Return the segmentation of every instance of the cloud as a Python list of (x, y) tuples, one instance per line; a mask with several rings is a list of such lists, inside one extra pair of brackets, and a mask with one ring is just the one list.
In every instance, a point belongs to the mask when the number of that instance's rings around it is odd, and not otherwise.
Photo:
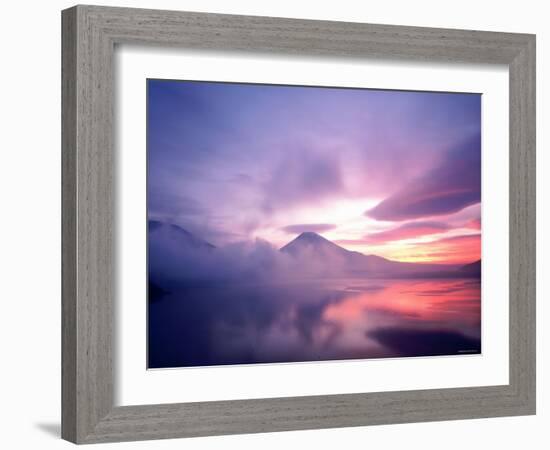
[(477, 230), (481, 230), (481, 219), (479, 218), (476, 218), (472, 219), (466, 223), (464, 225), (465, 228), (469, 228)]
[(149, 216), (160, 218), (167, 220), (172, 220), (177, 217), (194, 217), (203, 215), (206, 211), (199, 202), (191, 197), (172, 192), (167, 189), (156, 188), (156, 189), (149, 187), (148, 192), (147, 204)]
[(467, 234), (463, 235), (460, 235), (447, 237), (440, 239), (434, 242), (441, 243), (456, 243), (456, 244), (474, 241), (475, 242), (480, 242), (481, 236), (481, 234)]
[(339, 162), (333, 155), (301, 149), (292, 149), (276, 166), (272, 171), (270, 177), (263, 187), (263, 210), (268, 213), (277, 209), (282, 209), (306, 203), (315, 203), (329, 197), (337, 195), (342, 192), (344, 187)]
[(289, 234), (299, 234), (305, 232), (314, 232), (319, 233), (331, 230), (336, 228), (336, 225), (332, 224), (295, 224), (293, 225), (289, 225), (282, 228), (283, 231)]
[(475, 135), (447, 153), (444, 158), (438, 165), (421, 176), (406, 184), (394, 194), (389, 196), (375, 207), (364, 214), (377, 220), (398, 221), (453, 213), (481, 201), (481, 142), (480, 135)]
[(395, 241), (414, 238), (429, 235), (445, 232), (450, 229), (450, 226), (442, 222), (419, 221), (415, 222), (409, 222), (395, 228), (380, 232), (370, 234), (365, 237), (365, 243), (383, 243), (389, 241)]

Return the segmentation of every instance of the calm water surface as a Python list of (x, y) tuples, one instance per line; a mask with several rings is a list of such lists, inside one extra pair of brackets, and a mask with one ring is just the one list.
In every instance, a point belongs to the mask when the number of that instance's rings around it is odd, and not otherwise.
[(150, 368), (307, 361), (443, 355), (470, 353), (480, 353), (481, 309), (479, 279), (433, 279), (419, 280), (359, 279), (347, 278), (334, 280), (313, 280), (273, 285), (233, 284), (213, 286), (183, 286), (157, 296), (149, 302), (148, 356)]

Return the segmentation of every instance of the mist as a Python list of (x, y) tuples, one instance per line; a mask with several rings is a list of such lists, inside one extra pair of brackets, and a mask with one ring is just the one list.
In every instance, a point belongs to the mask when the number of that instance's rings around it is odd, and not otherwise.
[(315, 254), (315, 250), (306, 248), (298, 254), (285, 253), (268, 242), (260, 239), (230, 244), (220, 248), (202, 246), (178, 245), (177, 240), (169, 236), (156, 236), (153, 232), (149, 242), (148, 262), (150, 279), (158, 284), (165, 285), (193, 283), (219, 283), (224, 282), (245, 283), (280, 283), (292, 280), (343, 275), (346, 269), (346, 262), (344, 257), (319, 260)]

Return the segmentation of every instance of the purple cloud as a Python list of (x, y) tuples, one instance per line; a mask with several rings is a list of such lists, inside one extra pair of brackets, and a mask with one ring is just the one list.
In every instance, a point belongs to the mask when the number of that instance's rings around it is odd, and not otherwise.
[(275, 209), (286, 208), (297, 205), (317, 202), (329, 197), (340, 194), (343, 189), (343, 182), (339, 162), (334, 155), (308, 150), (290, 148), (289, 154), (282, 158), (271, 173), (269, 179), (264, 185), (264, 200), (263, 207), (264, 211), (269, 213)]
[(314, 232), (319, 233), (331, 230), (336, 228), (336, 225), (330, 224), (296, 224), (283, 227), (282, 230), (289, 234), (299, 234), (305, 232)]
[(423, 175), (406, 184), (394, 194), (389, 196), (375, 207), (364, 214), (378, 220), (398, 221), (453, 213), (481, 201), (481, 135), (477, 135), (447, 153), (440, 164)]

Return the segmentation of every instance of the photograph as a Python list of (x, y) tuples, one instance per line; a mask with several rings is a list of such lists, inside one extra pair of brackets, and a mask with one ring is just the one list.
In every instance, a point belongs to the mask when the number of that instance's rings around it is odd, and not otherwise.
[(475, 354), (481, 354), (481, 94), (430, 92), (147, 79), (147, 141), (148, 369), (158, 368)]
[(355, 442), (388, 450), (463, 450), (468, 449), (541, 450), (549, 440), (550, 390), (544, 387), (550, 362), (547, 301), (550, 296), (550, 215), (548, 158), (550, 106), (550, 29), (543, 1), (505, 5), (495, 0), (448, 6), (440, 2), (296, 2), (236, 0), (174, 1), (103, 1), (97, 4), (35, 1), (3, 3), (2, 136), (3, 271), (2, 376), (2, 449), (67, 450), (69, 445), (92, 445), (91, 450), (271, 450), (300, 449), (331, 450)]

